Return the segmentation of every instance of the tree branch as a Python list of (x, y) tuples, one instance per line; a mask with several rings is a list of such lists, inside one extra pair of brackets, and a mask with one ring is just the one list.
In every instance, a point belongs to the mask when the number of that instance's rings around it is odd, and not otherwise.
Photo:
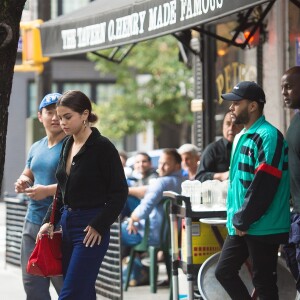
[(0, 49), (6, 48), (5, 47), (12, 41), (13, 37), (13, 31), (11, 27), (5, 23), (0, 23), (0, 29), (1, 31), (0, 32), (1, 36), (3, 34), (3, 30), (1, 30), (2, 28), (5, 30), (6, 36), (2, 43), (1, 42)]

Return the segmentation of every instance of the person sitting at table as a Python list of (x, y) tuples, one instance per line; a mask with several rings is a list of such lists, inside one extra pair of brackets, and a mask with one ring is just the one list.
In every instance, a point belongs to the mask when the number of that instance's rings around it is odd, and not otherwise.
[(200, 158), (199, 150), (195, 145), (191, 144), (183, 144), (178, 150), (178, 151), (181, 156), (182, 162), (182, 166), (183, 170), (187, 172), (187, 176), (189, 180), (194, 180), (197, 172), (199, 160)]
[(225, 115), (223, 121), (223, 136), (220, 140), (213, 142), (206, 147), (202, 153), (200, 162), (195, 179), (201, 182), (208, 180), (218, 180), (223, 181), (228, 179), (229, 173), (230, 158), (232, 146), (233, 141), (236, 134), (242, 130), (243, 126), (233, 123), (230, 116), (230, 110)]
[(176, 149), (165, 149), (161, 155), (159, 160), (158, 171), (159, 177), (155, 180), (150, 182), (144, 197), (141, 200), (138, 206), (133, 211), (128, 219), (121, 224), (121, 239), (123, 258), (125, 252), (123, 248), (135, 246), (141, 242), (144, 234), (145, 226), (145, 221), (148, 217), (150, 221), (149, 236), (149, 244), (155, 246), (160, 244), (160, 230), (158, 230), (161, 226), (164, 215), (163, 206), (159, 204), (163, 197), (163, 192), (169, 190), (180, 193), (181, 189), (181, 183), (183, 182), (184, 178), (181, 173), (181, 157)]
[(154, 168), (152, 167), (151, 158), (146, 152), (140, 152), (136, 155), (134, 167), (135, 171), (135, 174), (139, 174), (138, 178), (130, 178), (131, 182), (129, 189), (128, 197), (122, 212), (122, 217), (130, 216), (134, 209), (139, 205), (140, 201), (144, 196), (146, 192), (148, 186), (151, 180), (157, 178), (158, 174)]

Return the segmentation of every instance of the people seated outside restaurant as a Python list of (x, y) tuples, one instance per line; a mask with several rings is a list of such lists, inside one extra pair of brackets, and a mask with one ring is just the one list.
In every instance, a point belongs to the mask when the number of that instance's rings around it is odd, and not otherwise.
[(136, 179), (136, 183), (131, 186), (139, 186), (148, 185), (150, 180), (153, 178), (157, 178), (158, 174), (152, 165), (151, 158), (147, 153), (143, 152), (138, 152), (135, 158), (135, 160), (133, 174), (132, 174)]
[(229, 175), (230, 155), (231, 155), (232, 145), (235, 135), (242, 130), (243, 126), (239, 124), (234, 124), (230, 116), (230, 111), (225, 114), (223, 122), (223, 136), (220, 140), (210, 143), (203, 151), (197, 173), (195, 178), (201, 182), (208, 180), (218, 180), (223, 181), (228, 179)]
[(144, 235), (145, 221), (149, 216), (150, 224), (149, 245), (158, 245), (160, 242), (160, 230), (158, 230), (161, 226), (164, 215), (163, 206), (159, 204), (163, 197), (163, 192), (166, 191), (171, 190), (180, 194), (181, 188), (181, 184), (184, 179), (181, 173), (181, 157), (176, 149), (165, 149), (160, 157), (158, 169), (159, 177), (155, 180), (150, 182), (144, 197), (141, 200), (139, 204), (134, 210), (126, 221), (122, 223), (121, 230), (121, 239), (122, 247), (127, 246), (131, 247), (140, 243)]
[(135, 161), (134, 168), (137, 178), (129, 178), (126, 180), (130, 181), (129, 186), (129, 194), (126, 203), (122, 212), (122, 217), (130, 216), (133, 210), (139, 205), (140, 201), (144, 196), (150, 181), (157, 178), (158, 174), (154, 168), (152, 167), (151, 158), (147, 153), (143, 152), (139, 152), (136, 156)]
[(198, 166), (200, 157), (200, 153), (199, 148), (192, 144), (184, 144), (178, 149), (178, 153), (181, 155), (182, 163), (182, 168), (186, 173), (189, 180), (194, 180), (197, 173)]

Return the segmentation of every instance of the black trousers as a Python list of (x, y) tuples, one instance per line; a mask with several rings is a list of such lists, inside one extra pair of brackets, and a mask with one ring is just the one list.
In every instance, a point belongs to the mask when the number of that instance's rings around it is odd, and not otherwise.
[(296, 282), (296, 288), (299, 293), (300, 293), (300, 214), (293, 213), (292, 215), (291, 213), (291, 229), (289, 235), (289, 243), (284, 245), (283, 247), (287, 264)]
[(232, 236), (227, 236), (215, 271), (215, 276), (233, 300), (243, 300), (252, 299), (245, 285), (239, 275), (239, 270), (248, 257), (250, 261), (252, 269), (252, 281), (260, 300), (278, 300), (277, 276), (278, 244), (271, 244), (265, 243), (262, 239), (258, 239), (249, 235), (242, 237), (236, 235)]

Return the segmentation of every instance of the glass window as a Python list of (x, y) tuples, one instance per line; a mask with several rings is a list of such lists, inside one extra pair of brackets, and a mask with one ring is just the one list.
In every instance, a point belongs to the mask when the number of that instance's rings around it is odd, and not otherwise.
[(120, 94), (120, 90), (113, 84), (98, 84), (96, 88), (96, 104), (99, 104), (104, 102), (108, 102), (112, 100), (115, 95)]
[[(122, 93), (121, 89), (116, 87), (116, 85), (112, 83), (91, 83), (69, 82), (57, 82), (52, 84), (52, 91), (57, 91), (61, 93), (70, 90), (79, 90), (86, 94), (91, 100), (96, 102), (97, 104), (105, 102), (111, 101), (115, 95)], [(41, 100), (37, 99), (37, 87), (35, 82), (30, 82), (28, 88), (28, 102), (27, 117), (37, 117), (38, 106)]]
[(87, 5), (90, 1), (88, 0), (73, 0), (71, 1), (63, 1), (62, 5), (63, 10), (63, 14), (66, 14), (70, 12), (80, 8)]
[(36, 83), (33, 82), (29, 84), (28, 100), (28, 104), (27, 117), (37, 117), (38, 106), (37, 97), (37, 90)]
[(90, 2), (92, 2), (89, 0), (52, 0), (51, 3), (51, 18), (53, 19), (60, 15), (69, 13), (75, 10), (85, 6)]
[(88, 96), (90, 99), (92, 95), (91, 90), (91, 84), (89, 83), (63, 83), (62, 87), (63, 91), (64, 92), (70, 90), (78, 90), (82, 92)]
[(55, 19), (59, 14), (58, 5), (58, 1), (60, 0), (52, 0), (51, 3), (51, 19)]
[[(27, 118), (31, 117), (33, 118), (37, 117), (38, 107), (42, 99), (37, 99), (37, 86), (35, 82), (30, 82), (28, 88), (28, 97), (27, 114)], [(52, 91), (57, 91), (57, 85), (58, 84), (54, 83), (52, 85)]]
[[(215, 111), (216, 135), (218, 137), (222, 136), (222, 123), (225, 112), (228, 111), (229, 104), (221, 99), (221, 94), (224, 93), (230, 92), (235, 84), (241, 81), (247, 80), (252, 81), (257, 81), (257, 68), (256, 47), (242, 49), (235, 46), (230, 46), (225, 42), (217, 40), (216, 43), (217, 50), (216, 69), (216, 76), (215, 80), (216, 86)], [(217, 34), (231, 39), (234, 29), (237, 25), (236, 21), (216, 25)]]

